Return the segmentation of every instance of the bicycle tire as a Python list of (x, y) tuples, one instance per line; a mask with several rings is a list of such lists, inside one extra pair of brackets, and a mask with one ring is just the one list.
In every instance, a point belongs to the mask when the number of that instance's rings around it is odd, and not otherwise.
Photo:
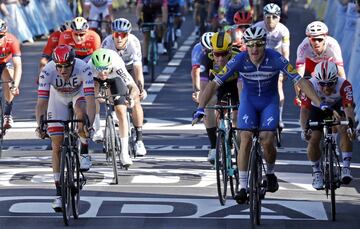
[[(233, 176), (229, 176), (230, 189), (232, 197), (235, 198), (235, 196), (237, 192), (239, 189), (239, 175), (237, 167), (237, 160), (238, 150), (236, 146), (235, 145), (236, 139), (233, 135), (232, 138), (234, 153), (235, 154), (231, 155), (232, 160), (231, 161), (231, 166), (235, 167)], [(233, 164), (235, 161), (235, 165)]]
[(257, 143), (256, 142), (251, 151), (250, 157), (250, 170), (249, 191), (250, 212), (250, 217), (251, 227), (253, 228), (260, 223), (259, 218), (259, 205), (260, 197), (259, 192), (260, 194), (260, 188), (258, 185), (258, 180), (259, 176), (258, 171), (258, 164), (257, 159), (258, 161), (257, 155), (258, 147), (259, 147)]
[(4, 123), (3, 108), (2, 99), (0, 95), (0, 159), (2, 156), (2, 152), (3, 140), (5, 133), (3, 125)]
[(154, 82), (155, 78), (155, 71), (156, 59), (155, 61), (156, 55), (156, 45), (157, 45), (155, 41), (151, 40), (149, 44), (148, 53), (148, 64), (150, 69), (151, 81), (152, 82)]
[(281, 147), (281, 136), (282, 128), (278, 126), (276, 130), (276, 143), (277, 147)]
[(217, 138), (216, 151), (216, 162), (215, 160), (216, 173), (217, 185), (218, 197), (221, 205), (225, 205), (227, 193), (227, 184), (228, 178), (226, 165), (226, 161), (225, 140), (225, 133), (219, 130)]
[(71, 186), (70, 182), (71, 178), (70, 175), (71, 173), (70, 162), (69, 158), (67, 154), (69, 149), (67, 145), (62, 147), (60, 169), (61, 167), (60, 174), (60, 183), (61, 187), (62, 203), (62, 212), (64, 224), (68, 227), (70, 219), (71, 211)]
[(74, 220), (79, 218), (80, 204), (80, 194), (81, 186), (80, 167), (80, 160), (79, 155), (77, 152), (73, 152), (72, 159), (73, 157), (73, 163), (72, 167), (74, 172), (74, 184), (72, 190), (72, 206)]
[(172, 26), (171, 28), (169, 27), (168, 29), (166, 38), (167, 42), (166, 49), (167, 47), (167, 53), (168, 61), (170, 61), (172, 57), (172, 53), (173, 41), (173, 36), (174, 32)]
[(336, 184), (334, 174), (334, 159), (333, 150), (331, 146), (330, 148), (328, 144), (327, 151), (328, 151), (327, 155), (329, 158), (329, 175), (330, 181), (329, 179), (330, 187), (331, 205), (331, 217), (332, 221), (335, 221), (336, 219), (336, 199), (335, 194)]
[(116, 138), (116, 132), (114, 123), (113, 119), (109, 114), (107, 118), (107, 123), (109, 127), (109, 141), (110, 139), (109, 147), (110, 145), (109, 153), (112, 155), (110, 156), (112, 163), (114, 179), (114, 183), (117, 184), (118, 184), (118, 173), (117, 162), (116, 155), (117, 157), (116, 148), (116, 142), (115, 144)]

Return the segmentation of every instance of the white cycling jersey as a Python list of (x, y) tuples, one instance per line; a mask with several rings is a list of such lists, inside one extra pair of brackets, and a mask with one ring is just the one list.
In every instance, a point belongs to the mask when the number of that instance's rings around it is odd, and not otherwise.
[(85, 0), (84, 4), (87, 5), (91, 5), (91, 4), (97, 7), (101, 7), (107, 5), (112, 5), (112, 0)]
[[(112, 0), (86, 0), (84, 4), (88, 6), (90, 6), (89, 19), (92, 20), (99, 20), (100, 18), (100, 14), (102, 14), (102, 19), (103, 21), (105, 17), (109, 15), (108, 5), (112, 5)], [(94, 21), (89, 21), (89, 27), (92, 28), (96, 28), (98, 24), (98, 22)]]
[(279, 22), (273, 31), (268, 31), (265, 25), (265, 21), (261, 21), (257, 23), (254, 26), (260, 27), (266, 30), (267, 34), (266, 39), (266, 47), (274, 49), (281, 53), (281, 49), (284, 47), (285, 48), (290, 46), (290, 34), (288, 29), (286, 26)]
[(113, 50), (118, 53), (118, 55), (122, 58), (126, 65), (127, 69), (131, 69), (133, 64), (136, 65), (141, 65), (142, 63), (142, 56), (140, 42), (138, 38), (134, 35), (129, 33), (128, 37), (128, 41), (124, 50), (117, 50), (115, 46), (114, 40), (112, 36), (113, 35), (109, 35), (103, 40), (102, 44), (102, 48), (110, 49)]
[(334, 38), (330, 36), (326, 36), (325, 43), (325, 47), (323, 52), (319, 55), (314, 52), (312, 48), (308, 37), (306, 37), (298, 47), (297, 52), (296, 67), (298, 68), (304, 65), (305, 65), (306, 59), (308, 59), (315, 63), (319, 63), (322, 61), (330, 61), (340, 66), (343, 66), (343, 61), (341, 49), (339, 43)]
[[(133, 82), (134, 82), (133, 78), (132, 77), (126, 69), (125, 64), (121, 57), (115, 51), (111, 50), (109, 50), (111, 54), (111, 58), (113, 70), (112, 70), (107, 78), (110, 79), (116, 78), (117, 77), (121, 79), (125, 87), (126, 86), (127, 86)], [(98, 75), (99, 73), (95, 68), (91, 60), (89, 60), (88, 65), (92, 70), (94, 74), (94, 78), (99, 78)]]

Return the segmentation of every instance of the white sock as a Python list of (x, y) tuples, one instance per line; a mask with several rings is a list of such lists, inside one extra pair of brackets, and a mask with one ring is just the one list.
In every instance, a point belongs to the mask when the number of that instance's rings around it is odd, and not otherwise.
[(124, 154), (128, 154), (128, 141), (129, 141), (128, 137), (124, 137), (126, 138), (120, 138), (121, 146), (121, 154), (126, 155)]
[(344, 167), (348, 167), (349, 169), (351, 161), (352, 157), (352, 152), (342, 152), (343, 166)]
[(246, 171), (239, 171), (239, 189), (247, 189), (248, 172)]
[(96, 114), (95, 117), (93, 125), (93, 127), (95, 131), (100, 130), (100, 126), (101, 128), (100, 123), (100, 114)]
[(60, 180), (60, 173), (53, 173), (54, 180), (55, 182)]
[(279, 109), (279, 122), (280, 122), (284, 121), (282, 120), (283, 110), (283, 106), (280, 106)]
[(88, 144), (87, 138), (86, 138), (79, 136), (79, 139), (82, 144)]
[(315, 173), (321, 171), (320, 164), (320, 160), (316, 160), (318, 161), (310, 161), (313, 171), (313, 173)]

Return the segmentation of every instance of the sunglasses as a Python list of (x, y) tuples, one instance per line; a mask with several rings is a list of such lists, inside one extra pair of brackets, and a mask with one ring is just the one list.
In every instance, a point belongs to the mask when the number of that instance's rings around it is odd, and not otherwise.
[(95, 70), (102, 73), (106, 74), (110, 73), (111, 69), (112, 68), (106, 67), (96, 67)]
[(264, 16), (268, 19), (279, 19), (280, 17), (276, 15), (268, 15), (270, 14)]
[(252, 48), (256, 46), (257, 47), (262, 47), (264, 46), (266, 42), (264, 41), (257, 41), (255, 42), (248, 42), (245, 44), (248, 48)]
[(311, 41), (320, 43), (324, 41), (324, 38), (310, 38)]
[(113, 35), (115, 38), (119, 38), (123, 39), (128, 36), (128, 33), (126, 32), (114, 32)]
[(63, 69), (68, 68), (72, 66), (72, 64), (56, 64), (56, 68), (61, 69), (62, 69), (65, 68)]
[(74, 35), (78, 37), (82, 37), (85, 36), (86, 33), (74, 33)]
[(5, 35), (6, 34), (0, 34), (0, 39), (2, 39)]
[(324, 81), (320, 81), (318, 82), (321, 87), (331, 87), (335, 85), (337, 83), (335, 82), (328, 82)]
[(216, 57), (225, 57), (229, 55), (231, 53), (228, 51), (224, 51), (226, 52), (213, 52), (213, 55)]

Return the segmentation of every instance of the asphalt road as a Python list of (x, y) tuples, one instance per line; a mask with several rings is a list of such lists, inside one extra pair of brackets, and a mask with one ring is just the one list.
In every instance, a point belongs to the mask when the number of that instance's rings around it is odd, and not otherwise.
[[(234, 200), (228, 199), (225, 206), (221, 206), (217, 198), (215, 171), (207, 161), (208, 141), (202, 124), (191, 127), (190, 122), (195, 105), (191, 99), (190, 54), (195, 38), (191, 16), (187, 15), (180, 47), (171, 61), (167, 63), (165, 55), (162, 57), (157, 71), (158, 77), (155, 83), (150, 84), (146, 76), (146, 87), (149, 93), (148, 99), (144, 103), (146, 122), (144, 126), (144, 139), (148, 152), (145, 157), (135, 159), (134, 165), (128, 170), (119, 171), (119, 185), (111, 185), (112, 168), (106, 163), (100, 144), (92, 143), (93, 168), (86, 174), (88, 181), (82, 192), (80, 220), (71, 220), (71, 227), (109, 228), (249, 228), (249, 205), (237, 205)], [(34, 108), (36, 100), (36, 91), (35, 78), (38, 73), (38, 61), (44, 42), (37, 42), (22, 46), (24, 69), (21, 92), (14, 105), (15, 127), (8, 132), (3, 143), (3, 154), (0, 160), (0, 228), (63, 228), (62, 216), (53, 212), (50, 205), (54, 196), (49, 142), (37, 139), (34, 134)], [(324, 191), (314, 191), (311, 186), (311, 168), (306, 157), (305, 143), (301, 141), (298, 120), (298, 109), (291, 103), (294, 95), (291, 83), (286, 82), (286, 102), (284, 116), (286, 126), (283, 137), (283, 147), (278, 149), (278, 158), (276, 166), (276, 173), (279, 179), (280, 190), (273, 194), (267, 194), (262, 207), (262, 227), (271, 228), (358, 228), (360, 204), (359, 192), (360, 188), (360, 168), (359, 143), (355, 144), (352, 168), (354, 179), (352, 183), (337, 190), (337, 222), (328, 221), (331, 213), (329, 203)], [(313, 14), (305, 9), (300, 4), (290, 8), (289, 18), (287, 24), (291, 33), (291, 62), (295, 61), (296, 47), (303, 40), (306, 25), (314, 19)], [(116, 13), (135, 21), (133, 12), (122, 10)], [(134, 34), (139, 34), (135, 27)]]

